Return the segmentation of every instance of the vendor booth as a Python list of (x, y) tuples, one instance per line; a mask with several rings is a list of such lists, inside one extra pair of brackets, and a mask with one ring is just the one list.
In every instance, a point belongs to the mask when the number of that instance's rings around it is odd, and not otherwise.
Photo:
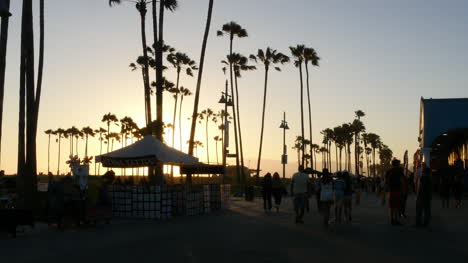
[[(198, 215), (215, 211), (228, 206), (230, 197), (230, 185), (211, 184), (209, 185), (111, 185), (109, 192), (111, 197), (113, 216), (131, 218), (164, 219), (168, 219), (174, 216), (187, 216)], [(125, 168), (145, 167), (159, 165), (176, 165), (181, 167), (181, 173), (223, 173), (222, 166), (211, 166), (198, 162), (197, 158), (167, 146), (153, 136), (149, 135), (131, 145), (115, 151), (95, 157), (97, 162), (101, 162), (104, 167)]]

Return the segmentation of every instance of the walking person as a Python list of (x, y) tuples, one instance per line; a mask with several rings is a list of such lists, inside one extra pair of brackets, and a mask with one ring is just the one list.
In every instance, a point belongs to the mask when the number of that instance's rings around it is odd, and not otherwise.
[(406, 208), (407, 200), (409, 192), (409, 184), (408, 177), (404, 176), (402, 178), (402, 185), (401, 198), (400, 217), (407, 219), (406, 211)]
[(299, 171), (293, 175), (291, 185), (290, 191), (294, 198), (294, 207), (296, 215), (295, 220), (295, 224), (304, 224), (303, 218), (309, 186), (309, 178), (308, 174), (304, 173), (304, 168), (301, 164), (299, 167)]
[(426, 227), (429, 225), (431, 218), (431, 211), (432, 189), (432, 181), (431, 177), (432, 173), (431, 168), (425, 167), (421, 176), (418, 180), (416, 186), (416, 192), (417, 196), (416, 205), (416, 227), (420, 227), (422, 226)]
[(394, 159), (391, 164), (392, 168), (386, 172), (386, 187), (389, 192), (389, 198), (390, 220), (392, 225), (402, 225), (399, 219), (399, 216), (401, 204), (401, 194), (404, 175), (403, 169), (400, 165), (400, 160)]
[(279, 208), (281, 204), (283, 194), (285, 194), (286, 190), (282, 181), (279, 174), (276, 171), (273, 175), (272, 184), (272, 193), (274, 200), (276, 211), (279, 212)]
[(264, 207), (265, 212), (270, 211), (271, 211), (272, 207), (272, 178), (270, 173), (267, 173), (262, 180), (261, 184), (262, 188), (262, 192)]
[(352, 201), (353, 187), (353, 183), (350, 175), (348, 172), (344, 172), (343, 175), (343, 179), (345, 183), (344, 197), (343, 201), (344, 213), (345, 218), (348, 222), (352, 221)]
[(314, 186), (315, 191), (317, 207), (317, 211), (320, 213), (321, 212), (320, 203), (320, 188), (321, 178), (321, 174), (318, 174), (316, 179), (315, 180), (315, 188)]
[(320, 184), (320, 205), (323, 218), (323, 225), (326, 229), (329, 225), (330, 217), (330, 211), (331, 207), (333, 204), (334, 195), (333, 186), (333, 180), (330, 175), (330, 174), (327, 168), (323, 169), (323, 173), (322, 178)]
[(449, 208), (450, 202), (450, 198), (451, 186), (450, 177), (448, 173), (448, 170), (450, 169), (444, 169), (441, 178), (440, 177), (439, 193), (441, 197), (442, 203), (442, 208)]
[(343, 179), (343, 175), (340, 171), (337, 174), (337, 179), (333, 181), (334, 186), (335, 202), (335, 212), (336, 222), (339, 223), (342, 221), (342, 216), (343, 206), (345, 191), (346, 184), (344, 180)]

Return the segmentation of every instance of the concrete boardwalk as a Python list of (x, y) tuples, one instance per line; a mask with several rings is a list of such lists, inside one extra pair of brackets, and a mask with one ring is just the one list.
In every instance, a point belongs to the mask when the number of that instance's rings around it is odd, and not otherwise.
[(264, 213), (260, 200), (250, 204), (243, 201), (233, 201), (231, 209), (222, 213), (204, 216), (177, 218), (169, 221), (117, 220), (110, 225), (102, 225), (81, 229), (73, 229), (60, 232), (43, 225), (19, 235), (15, 240), (9, 239), (1, 232), (0, 237), (0, 262), (81, 262), (234, 262), (242, 263), (251, 262), (371, 262), (375, 263), (392, 262), (466, 262), (468, 255), (468, 208), (442, 210), (438, 201), (433, 202), (434, 225), (429, 229), (419, 229), (411, 227), (414, 222), (414, 197), (410, 197), (408, 211), (409, 219), (406, 226), (398, 227), (390, 226), (387, 222), (387, 211), (375, 196), (364, 194), (361, 205), (354, 208), (352, 224), (334, 225), (329, 230), (321, 228), (320, 217), (316, 211), (315, 200), (311, 198), (311, 212), (306, 215), (304, 225), (294, 225), (291, 199), (286, 199), (280, 212)]

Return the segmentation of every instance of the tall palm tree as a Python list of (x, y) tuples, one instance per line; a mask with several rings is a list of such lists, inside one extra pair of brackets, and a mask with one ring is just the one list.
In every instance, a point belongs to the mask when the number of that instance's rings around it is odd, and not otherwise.
[(48, 134), (48, 156), (47, 154), (48, 158), (48, 173), (50, 173), (50, 145), (51, 135), (54, 135), (54, 131), (50, 129), (49, 129), (44, 132), (47, 136)]
[(213, 116), (214, 114), (214, 112), (209, 108), (207, 108), (200, 113), (199, 118), (201, 120), (205, 120), (205, 124), (206, 142), (206, 147), (207, 159), (207, 163), (209, 163), (209, 131), (208, 126), (209, 122)]
[(85, 157), (88, 157), (88, 142), (89, 136), (93, 137), (95, 136), (95, 132), (94, 131), (91, 127), (87, 126), (87, 127), (82, 128), (82, 133), (84, 134), (85, 138)]
[[(248, 65), (248, 58), (238, 53), (234, 53), (227, 56), (227, 60), (224, 60), (221, 62), (229, 66), (229, 65), (233, 64), (234, 74), (234, 78), (235, 94), (234, 99), (236, 100), (235, 104), (237, 105), (236, 109), (237, 117), (237, 128), (239, 137), (240, 159), (241, 163), (241, 167), (244, 167), (243, 145), (242, 138), (241, 124), (240, 115), (240, 108), (238, 88), (238, 78), (242, 78), (242, 71), (249, 71), (257, 69), (255, 66)], [(242, 168), (241, 172), (244, 179), (244, 169)]]
[(355, 174), (360, 174), (359, 167), (359, 163), (360, 157), (359, 159), (360, 154), (359, 152), (360, 142), (359, 137), (360, 133), (365, 132), (365, 127), (363, 123), (359, 119), (355, 119), (351, 124), (351, 128), (354, 135), (355, 149)]
[(380, 136), (374, 133), (367, 133), (367, 139), (369, 144), (370, 144), (372, 151), (372, 159), (373, 165), (372, 163), (373, 169), (373, 175), (375, 178), (376, 174), (376, 168), (375, 164), (376, 158), (376, 149), (380, 148), (382, 143), (381, 142)]
[(62, 139), (65, 135), (66, 137), (66, 131), (64, 129), (60, 128), (56, 130), (55, 133), (58, 137), (57, 141), (58, 143), (58, 154), (57, 171), (57, 175), (60, 175), (60, 164), (61, 146), (61, 137)]
[[(107, 132), (107, 130), (101, 127), (100, 128), (95, 130), (94, 132), (99, 135), (98, 139), (100, 142), (100, 155), (102, 155), (102, 146), (104, 138), (103, 139), (103, 134)], [(99, 164), (99, 169), (98, 174), (100, 174), (100, 166)], [(96, 166), (96, 161), (95, 164)]]
[(262, 116), (262, 120), (260, 138), (259, 154), (257, 163), (257, 167), (256, 176), (258, 181), (259, 175), (263, 140), (264, 124), (265, 117), (266, 99), (268, 83), (268, 75), (270, 66), (274, 66), (274, 70), (281, 71), (279, 67), (274, 65), (280, 64), (284, 64), (290, 61), (289, 57), (282, 53), (268, 47), (267, 47), (265, 51), (261, 49), (258, 50), (256, 55), (250, 55), (250, 58), (254, 61), (263, 64), (265, 70), (264, 85), (263, 103)]
[[(146, 36), (146, 22), (145, 22), (147, 10), (147, 0), (136, 0), (136, 8), (140, 15), (141, 39), (142, 43), (143, 57), (143, 61), (144, 67), (142, 67), (142, 72), (144, 88), (145, 113), (145, 118), (147, 126), (152, 121), (151, 114), (151, 103), (150, 99), (151, 97), (150, 92), (151, 86), (150, 88), (149, 71), (149, 61), (147, 45)], [(124, 0), (109, 0), (109, 5), (112, 6), (115, 4), (121, 4)]]
[(313, 169), (316, 170), (317, 170), (316, 159), (316, 155), (317, 151), (320, 147), (319, 145), (315, 144), (312, 143), (310, 147), (312, 148), (313, 157), (311, 158), (313, 158), (312, 163), (313, 161)]
[[(110, 127), (111, 123), (115, 123), (117, 125), (118, 120), (115, 114), (111, 114), (109, 111), (109, 113), (104, 115), (101, 121), (107, 124), (107, 136), (109, 139), (110, 131)], [(109, 144), (108, 142), (107, 148), (107, 152), (109, 152)]]
[(295, 143), (293, 147), (291, 148), (297, 151), (298, 162), (298, 166), (300, 166), (301, 162), (300, 163), (301, 157), (300, 152), (302, 148), (302, 146), (303, 140), (301, 136), (296, 136)]
[(192, 94), (192, 92), (188, 89), (181, 86), (179, 89), (180, 97), (179, 120), (179, 124), (180, 148), (181, 152), (183, 150), (182, 145), (182, 109), (183, 101), (184, 97), (191, 96)]
[[(202, 44), (201, 51), (199, 66), (197, 81), (196, 92), (195, 90), (194, 106), (192, 115), (192, 119), (190, 133), (189, 143), (189, 147), (188, 154), (193, 155), (194, 142), (196, 127), (196, 118), (198, 115), (198, 111), (199, 101), (201, 90), (201, 84), (204, 66), (204, 61), (206, 48), (210, 29), (211, 23), (212, 13), (214, 0), (209, 0), (208, 9), (207, 20)], [(190, 183), (191, 181), (191, 175), (187, 175), (187, 182)]]
[(215, 140), (216, 148), (216, 158), (217, 164), (219, 164), (219, 160), (218, 156), (219, 156), (218, 152), (219, 148), (218, 146), (218, 142), (222, 141), (222, 138), (219, 136), (214, 136), (213, 140), (214, 139)]
[[(312, 127), (311, 106), (311, 100), (309, 84), (309, 73), (308, 66), (309, 62), (310, 62), (312, 66), (319, 66), (319, 61), (320, 59), (314, 49), (306, 47), (303, 54), (304, 58), (304, 62), (306, 74), (306, 83), (307, 91), (308, 105), (308, 109), (309, 115), (308, 113), (309, 121), (309, 134), (311, 142), (312, 144), (313, 142), (312, 131)], [(314, 155), (314, 149), (310, 148), (310, 155), (312, 159)], [(311, 162), (313, 163), (313, 159)]]
[[(180, 72), (184, 69), (187, 75), (193, 77), (193, 71), (198, 70), (195, 60), (194, 62), (187, 54), (179, 52), (171, 53), (167, 55), (167, 60), (176, 70), (177, 75), (176, 76), (176, 85), (173, 93), (175, 101), (174, 106), (173, 123), (174, 127), (172, 135), (172, 147), (174, 147), (175, 133), (176, 122), (177, 110), (179, 94), (181, 93), (181, 89), (179, 88)], [(179, 126), (181, 124), (179, 121)], [(180, 117), (179, 120), (180, 121)]]
[(84, 136), (84, 135), (82, 131), (77, 129), (77, 131), (75, 135), (76, 141), (76, 156), (79, 156), (78, 149), (79, 149), (78, 145), (80, 137), (82, 140)]
[[(217, 31), (217, 36), (222, 36), (227, 35), (229, 38), (229, 55), (232, 56), (233, 52), (233, 42), (235, 37), (242, 38), (248, 37), (247, 31), (234, 21), (230, 21), (232, 22), (227, 23), (222, 26), (222, 29)], [(230, 78), (231, 94), (233, 97), (233, 101), (232, 105), (233, 109), (234, 129), (235, 142), (236, 152), (236, 173), (238, 182), (240, 182), (240, 176), (241, 170), (239, 166), (239, 154), (240, 154), (239, 150), (238, 133), (237, 116), (236, 105), (234, 95), (235, 97), (234, 88), (234, 75), (233, 66), (232, 62), (229, 62)]]
[[(156, 138), (162, 141), (163, 139), (163, 102), (164, 82), (163, 72), (164, 68), (163, 62), (164, 32), (164, 15), (166, 9), (173, 12), (177, 9), (178, 5), (178, 0), (159, 0), (159, 22), (157, 25), (156, 8), (157, 1), (153, 0), (153, 32), (155, 52), (156, 71)], [(162, 179), (162, 167), (160, 167), (159, 172), (160, 179)], [(158, 29), (156, 32), (156, 28)]]
[(3, 4), (2, 8), (3, 8), (1, 15), (0, 43), (0, 163), (1, 161), (1, 141), (2, 137), (3, 117), (3, 110), (4, 92), (5, 80), (6, 66), (7, 44), (8, 40), (9, 18), (12, 14), (9, 12), (10, 6), (10, 0), (3, 0)]
[[(361, 144), (361, 141), (360, 134), (365, 131), (365, 127), (363, 123), (362, 126), (364, 129), (362, 130), (357, 131), (355, 139), (355, 163), (357, 163), (356, 166), (356, 174), (360, 174), (360, 165), (359, 167), (360, 155), (361, 151), (359, 151), (359, 148)], [(361, 118), (365, 116), (365, 114), (362, 110), (358, 110), (356, 111), (355, 112), (355, 116), (358, 121), (361, 121)]]
[[(300, 97), (301, 119), (301, 134), (302, 138), (305, 138), (304, 129), (304, 119), (303, 98), (304, 100), (303, 91), (303, 81), (302, 70), (302, 66), (304, 59), (304, 52), (305, 46), (303, 45), (298, 45), (294, 47), (291, 46), (290, 49), (292, 55), (295, 59), (294, 64), (298, 69), (299, 67), (300, 83)], [(304, 165), (304, 148), (302, 148), (301, 151), (301, 164)]]

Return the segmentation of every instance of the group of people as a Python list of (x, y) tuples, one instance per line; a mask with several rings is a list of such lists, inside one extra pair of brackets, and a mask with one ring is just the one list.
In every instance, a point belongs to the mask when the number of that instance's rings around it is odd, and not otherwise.
[(261, 183), (262, 189), (262, 193), (264, 205), (264, 211), (271, 211), (273, 206), (272, 203), (272, 196), (273, 198), (276, 211), (278, 212), (282, 201), (282, 196), (287, 194), (286, 189), (279, 175), (276, 171), (272, 176), (269, 172), (265, 175)]
[(295, 221), (296, 224), (303, 224), (304, 211), (308, 208), (308, 199), (314, 192), (316, 196), (318, 210), (322, 214), (324, 227), (328, 227), (330, 221), (331, 209), (334, 204), (335, 206), (335, 219), (337, 223), (344, 221), (352, 221), (352, 208), (353, 184), (349, 173), (345, 172), (341, 172), (337, 173), (335, 181), (332, 177), (328, 169), (323, 169), (322, 175), (319, 175), (315, 181), (310, 181), (308, 174), (304, 173), (304, 168), (300, 165), (299, 171), (293, 175), (291, 185), (291, 192), (294, 197), (294, 205), (296, 214)]

